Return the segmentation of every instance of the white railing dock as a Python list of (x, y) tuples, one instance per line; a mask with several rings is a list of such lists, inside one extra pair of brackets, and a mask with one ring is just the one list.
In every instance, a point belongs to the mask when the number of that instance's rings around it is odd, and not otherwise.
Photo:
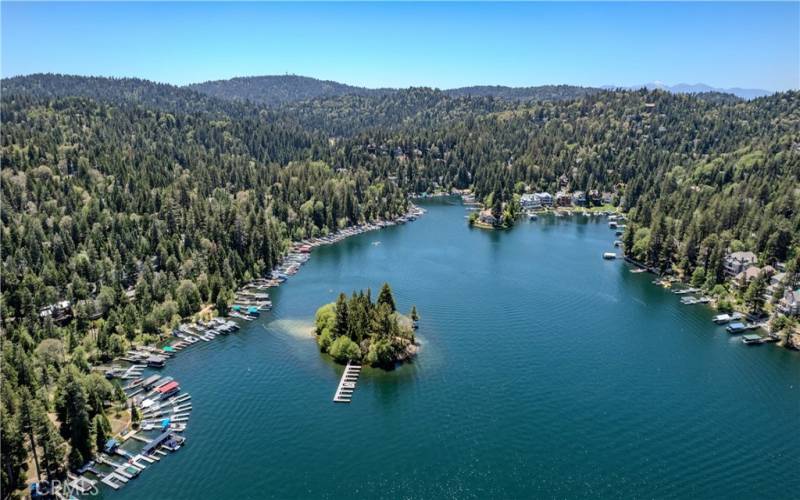
[(352, 398), (361, 369), (361, 364), (349, 362), (348, 363), (343, 373), (339, 384), (333, 399), (334, 402), (346, 403), (350, 403)]

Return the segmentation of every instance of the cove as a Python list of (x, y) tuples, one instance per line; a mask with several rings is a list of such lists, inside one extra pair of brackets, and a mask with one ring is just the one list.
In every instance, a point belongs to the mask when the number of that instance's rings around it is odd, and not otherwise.
[[(796, 468), (800, 458), (800, 354), (771, 346), (746, 346), (710, 321), (714, 312), (702, 306), (683, 307), (676, 296), (651, 284), (652, 275), (630, 273), (626, 264), (600, 258), (615, 239), (604, 218), (541, 218), (501, 232), (467, 228), (464, 208), (456, 198), (422, 202), (428, 213), (416, 222), (363, 234), (316, 250), (301, 272), (271, 293), (274, 309), (234, 334), (190, 348), (171, 361), (164, 373), (177, 378), (195, 403), (184, 449), (165, 457), (122, 490), (101, 492), (105, 498), (353, 498), (620, 497), (791, 498), (800, 486)], [(416, 361), (391, 372), (365, 369), (350, 405), (331, 402), (342, 368), (321, 357), (311, 334), (315, 309), (340, 293), (371, 287), (374, 297), (383, 281), (391, 283), (400, 312), (416, 304), (422, 318), (418, 335), (423, 347)]]

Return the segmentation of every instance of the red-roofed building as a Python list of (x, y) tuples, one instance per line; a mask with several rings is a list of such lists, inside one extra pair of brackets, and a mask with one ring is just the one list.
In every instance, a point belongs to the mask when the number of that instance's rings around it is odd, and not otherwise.
[(177, 381), (172, 381), (168, 383), (157, 388), (156, 391), (160, 393), (164, 397), (169, 396), (179, 391), (180, 387)]

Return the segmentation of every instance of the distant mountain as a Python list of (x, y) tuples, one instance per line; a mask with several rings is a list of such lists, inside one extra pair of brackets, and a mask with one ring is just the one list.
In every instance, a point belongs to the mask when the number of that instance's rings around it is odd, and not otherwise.
[(619, 88), (632, 89), (646, 88), (650, 90), (658, 89), (675, 93), (694, 94), (712, 93), (729, 94), (736, 96), (743, 99), (749, 100), (774, 94), (774, 92), (762, 89), (728, 88), (717, 88), (702, 83), (692, 84), (681, 83), (674, 85), (668, 85), (662, 82), (656, 81), (637, 86), (628, 87), (608, 86), (604, 86), (605, 89), (615, 89)]
[[(188, 85), (187, 88), (218, 98), (237, 101), (250, 101), (271, 106), (280, 106), (285, 104), (323, 98), (333, 98), (341, 96), (383, 96), (395, 93), (400, 89), (386, 88), (374, 89), (349, 85), (331, 81), (293, 75), (267, 76), (241, 77), (224, 80), (211, 81)], [(532, 100), (559, 100), (576, 98), (599, 91), (602, 89), (564, 85), (548, 85), (533, 87), (482, 86), (465, 87), (443, 90), (444, 94), (453, 97), (494, 97), (502, 99), (519, 101)]]
[(64, 97), (85, 97), (121, 105), (136, 105), (171, 112), (192, 113), (205, 112), (228, 113), (233, 108), (242, 108), (242, 106), (182, 87), (135, 78), (116, 78), (41, 73), (2, 79), (0, 84), (4, 95), (16, 95), (25, 94), (52, 99)]
[(445, 90), (444, 92), (451, 96), (462, 97), (466, 96), (485, 97), (490, 96), (510, 100), (526, 101), (529, 100), (545, 100), (550, 101), (559, 100), (572, 99), (599, 92), (603, 89), (596, 88), (575, 86), (567, 85), (544, 85), (546, 86), (524, 87), (490, 86), (471, 86)]
[(391, 89), (372, 89), (354, 86), (331, 81), (293, 75), (239, 77), (226, 80), (210, 81), (188, 85), (190, 89), (219, 98), (238, 101), (248, 101), (273, 106), (279, 106), (283, 104), (320, 98), (326, 98), (347, 95), (357, 95), (361, 96), (380, 95), (394, 91)]

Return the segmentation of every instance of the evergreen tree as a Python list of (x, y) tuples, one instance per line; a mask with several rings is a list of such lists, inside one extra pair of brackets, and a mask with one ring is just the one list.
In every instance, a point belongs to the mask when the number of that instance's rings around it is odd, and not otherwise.
[(334, 339), (343, 336), (347, 336), (349, 329), (349, 320), (347, 298), (344, 293), (340, 293), (335, 306), (335, 321), (333, 329), (333, 335)]
[(744, 296), (744, 301), (752, 314), (759, 314), (763, 311), (763, 307), (765, 302), (765, 296), (767, 285), (767, 277), (764, 273), (760, 273), (748, 286)]
[[(68, 370), (61, 396), (60, 407), (61, 434), (68, 439), (73, 449), (78, 451), (81, 458), (91, 457), (93, 448), (91, 427), (91, 423), (85, 391), (80, 381), (73, 372)], [(71, 454), (70, 458), (77, 458), (79, 455)]]
[(388, 306), (392, 312), (396, 311), (396, 307), (394, 298), (390, 287), (388, 283), (384, 283), (380, 291), (377, 301), (378, 305), (384, 304)]

